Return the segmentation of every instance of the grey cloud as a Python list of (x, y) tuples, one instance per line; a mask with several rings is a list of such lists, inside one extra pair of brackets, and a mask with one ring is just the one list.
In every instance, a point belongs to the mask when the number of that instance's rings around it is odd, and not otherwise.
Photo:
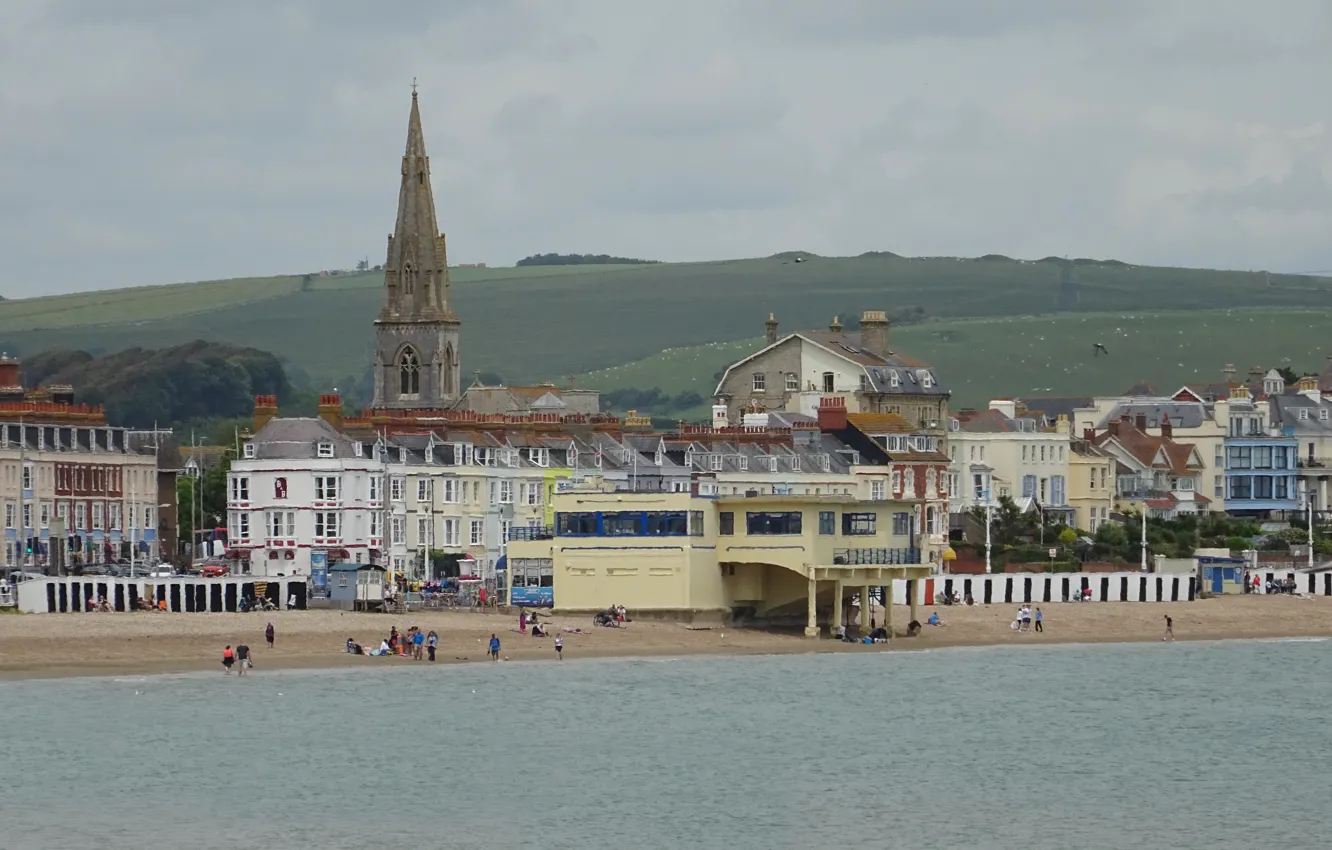
[(1332, 209), (1332, 181), (1317, 156), (1305, 155), (1295, 160), (1286, 174), (1279, 178), (1264, 177), (1232, 190), (1213, 191), (1196, 197), (1194, 203), (1202, 205), (1218, 205), (1233, 209), (1247, 209), (1299, 213), (1329, 213)]
[[(328, 268), (379, 254), (392, 221), (411, 79), (417, 77), (441, 220), (455, 261), (505, 263), (537, 250), (590, 250), (676, 260), (752, 256), (796, 246), (834, 255), (886, 248), (914, 253), (1112, 256), (1138, 262), (1326, 269), (1332, 206), (1325, 191), (1332, 113), (1323, 90), (1328, 71), (1328, 7), (1319, 0), (1260, 6), (1235, 0), (955, 2), (687, 0), (668, 5), (591, 0), (410, 0), (387, 7), (344, 0), (212, 3), (9, 0), (0, 40), (0, 295)], [(1224, 195), (1240, 173), (1254, 185)]]

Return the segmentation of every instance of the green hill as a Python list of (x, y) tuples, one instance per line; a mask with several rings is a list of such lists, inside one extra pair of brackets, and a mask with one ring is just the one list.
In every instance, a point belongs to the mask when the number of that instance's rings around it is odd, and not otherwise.
[[(923, 309), (926, 323), (894, 329), (894, 337), (921, 357), (938, 360), (946, 375), (981, 374), (990, 369), (1003, 337), (1002, 324), (954, 325), (956, 319), (1064, 314), (1043, 322), (1078, 322), (1078, 314), (1249, 308), (1325, 308), (1332, 304), (1332, 279), (1252, 273), (1133, 266), (1116, 261), (1012, 260), (995, 254), (978, 259), (900, 257), (884, 251), (843, 259), (788, 251), (770, 258), (684, 264), (535, 266), (452, 270), (455, 308), (463, 320), (463, 369), (496, 372), (511, 381), (554, 379), (640, 360), (667, 349), (746, 339), (759, 334), (768, 311), (776, 313), (783, 329), (825, 326), (834, 313), (846, 319), (867, 308), (898, 310), (914, 305)], [(364, 379), (372, 338), (372, 322), (381, 303), (382, 273), (304, 278), (300, 275), (169, 285), (0, 302), (0, 348), (26, 356), (48, 349), (79, 349), (99, 354), (135, 347), (167, 347), (200, 338), (274, 352), (296, 380), (325, 387)], [(974, 334), (971, 345), (956, 340), (934, 350), (914, 344), (954, 328)], [(1022, 377), (1003, 382), (1012, 392), (1055, 383)], [(1213, 340), (1232, 351), (1239, 340)], [(1006, 333), (1025, 334), (1020, 323)]]

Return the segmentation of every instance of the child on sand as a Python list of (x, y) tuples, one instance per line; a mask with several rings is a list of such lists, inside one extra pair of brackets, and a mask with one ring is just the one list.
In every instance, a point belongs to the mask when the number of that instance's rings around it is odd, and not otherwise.
[(1166, 629), (1165, 634), (1162, 639), (1165, 641), (1174, 641), (1173, 628), (1173, 620), (1169, 615), (1165, 615), (1164, 617), (1166, 624)]
[(562, 651), (563, 645), (562, 636), (557, 635), (554, 642), (555, 650), (557, 654), (557, 658), (562, 661)]

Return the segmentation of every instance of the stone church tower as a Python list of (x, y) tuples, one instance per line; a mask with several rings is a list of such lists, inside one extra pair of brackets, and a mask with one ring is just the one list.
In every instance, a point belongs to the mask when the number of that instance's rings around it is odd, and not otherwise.
[(459, 320), (451, 308), (445, 235), (438, 229), (416, 92), (413, 90), (405, 153), (402, 159), (400, 189), (395, 232), (389, 236), (385, 266), (385, 303), (375, 322), (374, 407), (384, 409), (440, 409), (452, 406), (459, 398)]

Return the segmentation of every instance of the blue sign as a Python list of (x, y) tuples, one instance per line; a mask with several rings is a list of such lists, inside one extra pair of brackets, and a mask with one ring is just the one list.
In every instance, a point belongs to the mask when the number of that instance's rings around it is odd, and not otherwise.
[(327, 587), (328, 557), (326, 552), (311, 552), (311, 580), (315, 587), (320, 588)]

